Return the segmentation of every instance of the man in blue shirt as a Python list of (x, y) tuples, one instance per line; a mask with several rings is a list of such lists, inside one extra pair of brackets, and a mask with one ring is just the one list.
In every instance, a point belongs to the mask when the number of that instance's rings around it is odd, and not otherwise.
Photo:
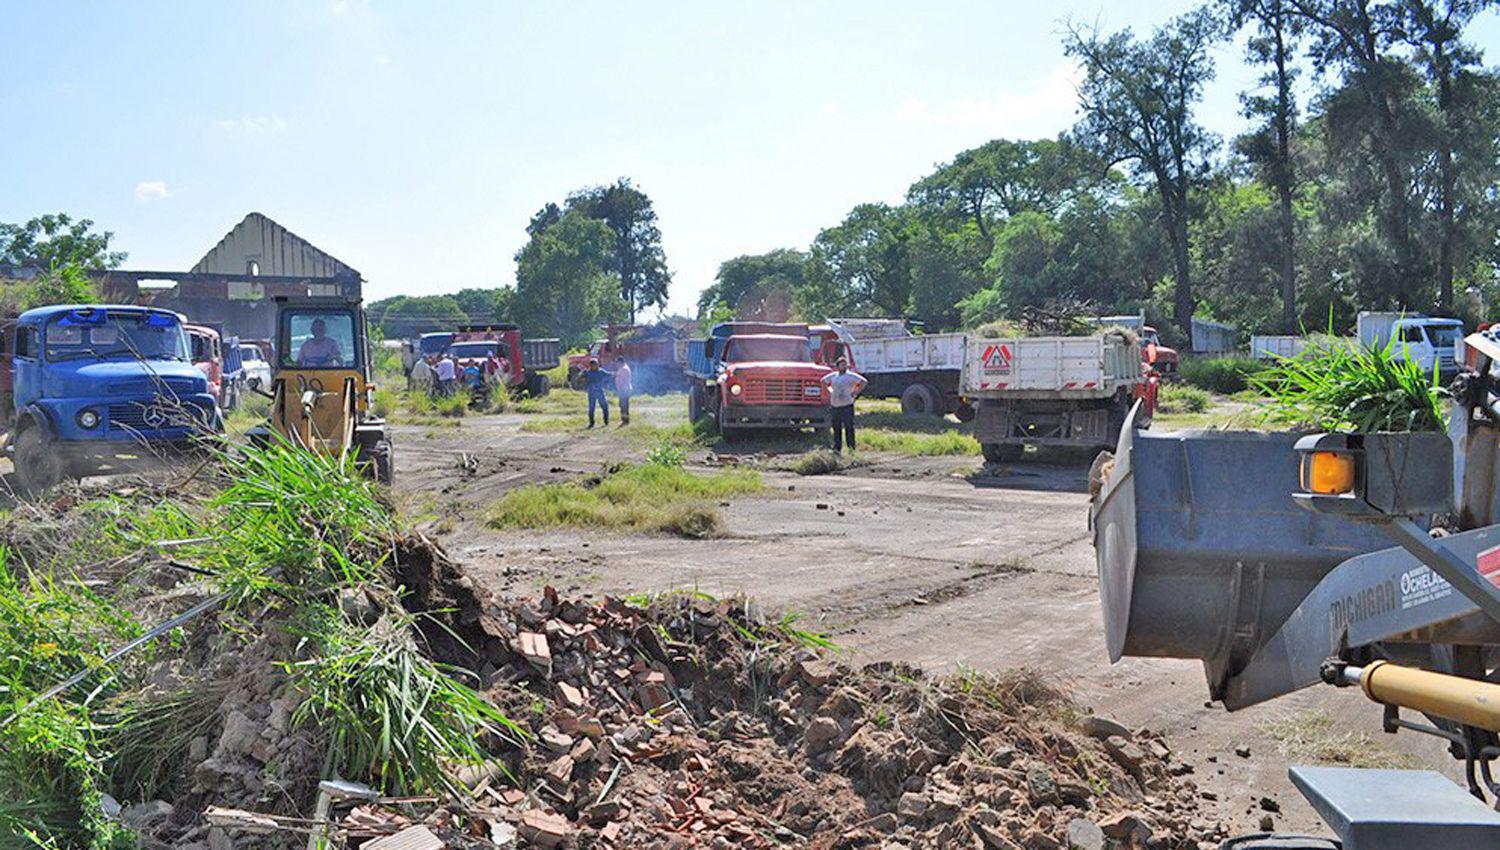
[(604, 425), (609, 426), (609, 408), (605, 389), (610, 377), (609, 373), (602, 370), (597, 358), (589, 358), (588, 367), (584, 374), (584, 382), (588, 400), (588, 428), (595, 428), (595, 409), (597, 405), (602, 411)]

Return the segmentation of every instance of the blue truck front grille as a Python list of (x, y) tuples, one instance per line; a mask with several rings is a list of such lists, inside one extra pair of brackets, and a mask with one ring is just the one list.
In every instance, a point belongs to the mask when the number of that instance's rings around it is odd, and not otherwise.
[(181, 432), (187, 429), (204, 425), (209, 421), (208, 413), (195, 402), (158, 397), (154, 399), (112, 403), (108, 409), (109, 428), (113, 431), (127, 431), (148, 436), (161, 432)]

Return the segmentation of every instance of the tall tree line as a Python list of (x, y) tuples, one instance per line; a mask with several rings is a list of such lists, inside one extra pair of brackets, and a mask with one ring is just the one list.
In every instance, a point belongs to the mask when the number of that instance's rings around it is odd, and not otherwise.
[[(959, 154), (913, 185), (902, 205), (862, 204), (818, 234), (806, 252), (787, 250), (727, 261), (699, 301), (704, 316), (770, 312), (811, 319), (837, 315), (907, 316), (937, 330), (1019, 315), (1031, 307), (1064, 301), (1107, 312), (1140, 310), (1182, 332), (1193, 316), (1231, 321), (1248, 333), (1348, 327), (1360, 309), (1408, 309), (1494, 318), (1500, 291), (1495, 272), (1500, 251), (1500, 78), (1464, 32), (1495, 0), (1217, 0), (1143, 35), (1068, 27), (1063, 46), (1083, 66), (1078, 123), (1056, 140), (996, 140)], [(1250, 130), (1228, 141), (1206, 132), (1195, 115), (1204, 87), (1214, 77), (1213, 46), (1243, 34), (1247, 60), (1263, 71), (1255, 87), (1240, 96)]]

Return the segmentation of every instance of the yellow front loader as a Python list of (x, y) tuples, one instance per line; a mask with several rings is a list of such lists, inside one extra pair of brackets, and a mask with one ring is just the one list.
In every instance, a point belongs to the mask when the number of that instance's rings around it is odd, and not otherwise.
[(268, 425), (251, 431), (251, 442), (266, 443), (274, 439), (333, 458), (349, 458), (380, 483), (390, 484), (394, 473), (392, 446), (386, 422), (372, 412), (370, 403), (374, 387), (365, 313), (359, 300), (334, 297), (277, 298), (276, 353), (271, 390), (272, 406)]

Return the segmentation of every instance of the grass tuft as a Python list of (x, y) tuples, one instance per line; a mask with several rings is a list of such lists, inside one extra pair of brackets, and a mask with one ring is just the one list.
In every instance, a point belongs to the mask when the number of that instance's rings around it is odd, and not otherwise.
[(1203, 413), (1212, 405), (1212, 399), (1208, 392), (1193, 386), (1177, 384), (1158, 384), (1158, 411), (1165, 414), (1192, 413)]
[(533, 529), (559, 527), (618, 529), (677, 534), (690, 537), (702, 537), (719, 532), (718, 514), (705, 502), (758, 491), (763, 486), (759, 474), (752, 471), (736, 470), (696, 474), (681, 467), (649, 463), (624, 468), (595, 481), (526, 486), (503, 496), (490, 511), (486, 520), (492, 527), (506, 529)]
[(1323, 711), (1307, 710), (1282, 716), (1263, 724), (1263, 729), (1276, 743), (1279, 751), (1284, 755), (1319, 763), (1361, 768), (1409, 769), (1420, 767), (1420, 760), (1408, 753), (1392, 750), (1362, 731), (1339, 731), (1335, 716)]

